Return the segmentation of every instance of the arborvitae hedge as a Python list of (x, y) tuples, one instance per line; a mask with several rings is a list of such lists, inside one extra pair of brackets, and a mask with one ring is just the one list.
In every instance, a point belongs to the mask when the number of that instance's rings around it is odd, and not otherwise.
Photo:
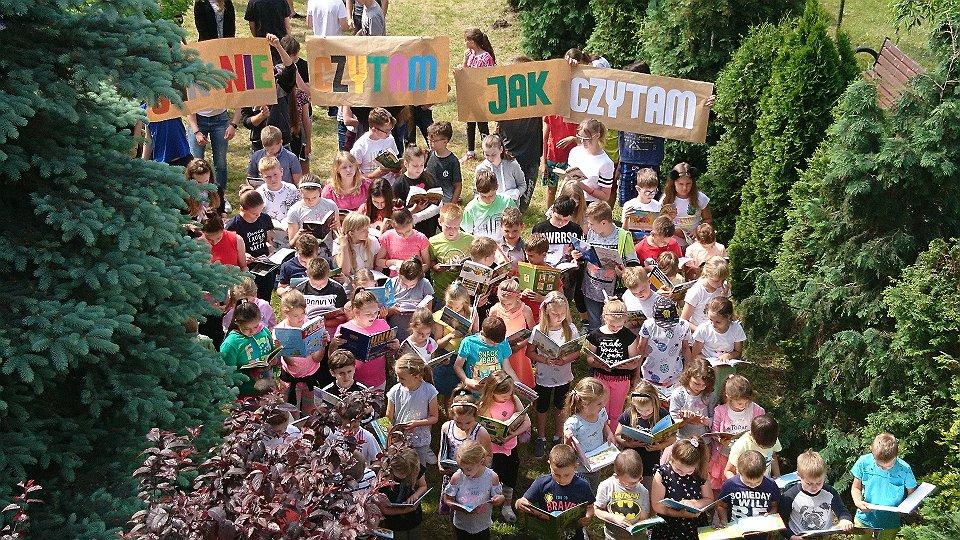
[(562, 57), (565, 52), (573, 47), (582, 48), (593, 31), (594, 21), (589, 0), (518, 0), (523, 31), (523, 48), (526, 54), (535, 60), (539, 60)]
[(646, 0), (590, 0), (590, 6), (596, 24), (587, 43), (588, 50), (599, 52), (610, 61), (614, 68), (621, 68), (631, 63), (642, 59), (640, 42), (636, 38), (636, 30), (642, 22), (646, 12), (647, 4)]

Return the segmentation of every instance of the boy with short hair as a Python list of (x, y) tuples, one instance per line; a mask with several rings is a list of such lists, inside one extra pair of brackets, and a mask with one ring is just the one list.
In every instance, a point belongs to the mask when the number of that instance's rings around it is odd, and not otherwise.
[(277, 288), (278, 294), (282, 296), (289, 288), (291, 279), (306, 276), (306, 269), (312, 259), (316, 258), (319, 245), (318, 240), (310, 233), (299, 235), (294, 245), (296, 255), (285, 262), (280, 266), (280, 270), (277, 277)]
[(553, 266), (559, 264), (572, 250), (572, 241), (583, 238), (583, 228), (572, 219), (577, 210), (577, 202), (569, 197), (561, 196), (552, 206), (550, 216), (533, 227), (532, 232), (544, 235), (549, 242), (549, 248), (546, 258), (546, 264)]
[[(331, 279), (329, 265), (326, 260), (321, 257), (315, 257), (307, 263), (306, 272), (308, 280), (295, 287), (303, 293), (306, 303), (306, 315), (309, 320), (323, 313), (330, 312), (345, 306), (348, 300), (345, 290), (341, 284)], [(324, 324), (328, 332), (332, 335), (338, 325), (348, 321), (342, 312), (337, 316), (326, 316)]]
[(432, 271), (432, 280), (436, 294), (435, 298), (442, 300), (445, 296), (447, 288), (458, 277), (460, 270), (459, 266), (452, 269), (440, 269), (437, 265), (461, 262), (469, 257), (473, 236), (462, 232), (461, 225), (463, 214), (462, 208), (456, 204), (445, 204), (440, 209), (439, 218), (440, 232), (429, 239), (430, 266)]
[[(662, 208), (661, 202), (655, 199), (659, 186), (659, 182), (657, 174), (652, 168), (644, 168), (636, 172), (636, 186), (635, 191), (637, 195), (623, 203), (622, 214), (624, 226), (631, 229), (634, 229), (630, 221), (630, 217), (634, 211), (656, 212), (659, 213)], [(645, 235), (650, 229), (646, 227), (642, 227), (637, 231)], [(623, 176), (621, 176), (621, 183), (625, 182)], [(623, 172), (623, 167), (621, 167), (621, 175)], [(620, 194), (624, 194), (622, 188)]]
[(478, 393), (481, 387), (481, 381), (494, 372), (501, 369), (517, 381), (517, 377), (510, 364), (507, 360), (512, 353), (510, 346), (505, 340), (506, 336), (506, 328), (503, 320), (497, 317), (488, 317), (483, 321), (480, 333), (468, 336), (462, 340), (454, 366), (454, 370), (467, 389)]
[[(889, 433), (882, 433), (876, 436), (871, 446), (871, 453), (861, 456), (854, 465), (851, 471), (854, 477), (851, 489), (851, 496), (856, 507), (855, 526), (882, 529), (879, 535), (879, 540), (892, 540), (896, 538), (901, 525), (899, 514), (869, 509), (866, 504), (897, 506), (916, 489), (918, 484), (910, 465), (898, 456), (898, 442), (895, 436)], [(871, 538), (868, 533), (861, 538)]]
[(396, 121), (389, 111), (378, 106), (370, 112), (368, 118), (369, 130), (358, 138), (350, 151), (360, 164), (360, 171), (363, 176), (372, 179), (386, 177), (393, 184), (396, 179), (396, 171), (392, 171), (382, 166), (376, 159), (382, 154), (389, 153), (398, 158), (400, 153), (392, 133)]
[(488, 237), (499, 243), (503, 237), (501, 221), (501, 216), (507, 207), (516, 207), (517, 202), (498, 192), (498, 181), (496, 176), (492, 171), (483, 169), (476, 172), (476, 197), (468, 203), (464, 210), (461, 228), (469, 234)]
[(448, 145), (452, 137), (452, 125), (448, 122), (435, 122), (429, 126), (427, 131), (429, 144), (431, 151), (425, 168), (442, 190), (443, 194), (442, 203), (450, 203), (459, 204), (462, 185), (462, 173), (459, 159), (449, 150)]
[[(649, 276), (642, 266), (625, 268), (621, 277), (623, 284), (626, 289), (622, 295), (622, 299), (628, 311), (632, 312), (641, 311), (645, 318), (649, 319), (653, 317), (654, 305), (656, 301), (656, 296), (650, 288)], [(632, 326), (629, 322), (627, 326)]]
[(327, 390), (333, 396), (341, 399), (347, 394), (353, 392), (367, 390), (365, 386), (355, 380), (356, 366), (356, 359), (352, 353), (346, 349), (339, 349), (329, 354), (328, 364), (329, 370), (334, 382)]
[(739, 473), (737, 464), (741, 454), (751, 450), (759, 452), (765, 461), (765, 469), (764, 474), (773, 478), (780, 477), (777, 455), (782, 449), (779, 439), (779, 426), (776, 420), (769, 414), (764, 414), (754, 418), (751, 423), (750, 431), (744, 434), (731, 446), (728, 463), (724, 473), (726, 479), (732, 478)]
[[(318, 221), (326, 215), (332, 212), (333, 228), (339, 229), (339, 210), (335, 202), (322, 196), (322, 185), (316, 175), (310, 174), (301, 182), (299, 187), (301, 199), (291, 207), (287, 215), (287, 238), (291, 245), (295, 244), (297, 237), (302, 233), (303, 222)], [(330, 260), (331, 256), (324, 252), (324, 257)]]
[[(547, 266), (546, 259), (550, 244), (545, 235), (541, 234), (531, 234), (529, 238), (524, 245), (524, 252), (525, 258), (528, 263), (540, 266)], [(530, 289), (524, 289), (521, 294), (521, 299), (526, 305), (530, 307), (533, 314), (535, 324), (539, 324), (541, 308), (540, 307), (545, 295), (539, 293)], [(564, 281), (562, 276), (558, 281), (557, 286), (557, 290), (564, 291)]]
[[(541, 476), (533, 482), (524, 494), (515, 504), (517, 510), (535, 517), (539, 516), (531, 507), (536, 507), (547, 512), (564, 511), (583, 503), (591, 503), (585, 517), (580, 520), (580, 525), (586, 526), (595, 514), (593, 505), (595, 498), (589, 482), (575, 473), (579, 463), (578, 454), (568, 444), (558, 444), (551, 449), (548, 459), (550, 474)], [(583, 540), (583, 530), (578, 528), (573, 538)]]
[[(300, 199), (301, 195), (297, 187), (290, 183), (282, 181), (283, 174), (281, 165), (275, 157), (267, 156), (260, 159), (258, 163), (258, 170), (260, 178), (265, 182), (255, 189), (261, 196), (264, 202), (264, 211), (273, 221), (274, 227), (285, 227), (288, 212)], [(272, 235), (275, 246), (284, 247), (289, 246), (285, 231), (274, 231)]]
[(503, 238), (500, 244), (501, 252), (514, 263), (514, 271), (516, 268), (516, 263), (525, 261), (524, 242), (521, 236), (521, 232), (523, 225), (523, 217), (519, 208), (515, 207), (508, 207), (503, 212), (501, 218), (501, 226)]
[(283, 147), (283, 140), (281, 132), (277, 127), (268, 125), (261, 132), (262, 149), (256, 151), (251, 154), (247, 172), (248, 178), (258, 178), (260, 160), (265, 157), (271, 157), (276, 158), (282, 168), (282, 181), (296, 185), (300, 182), (302, 171), (299, 158), (291, 151)]
[[(636, 266), (640, 264), (636, 254), (632, 235), (624, 229), (615, 225), (610, 205), (604, 201), (594, 201), (587, 207), (586, 216), (588, 230), (585, 235), (585, 242), (593, 246), (599, 246), (617, 250), (624, 264), (610, 263), (601, 268), (589, 262), (584, 265), (583, 276), (583, 293), (586, 304), (590, 329), (598, 329), (602, 324), (602, 311), (604, 303), (608, 297), (613, 297), (617, 286), (618, 274), (622, 273), (625, 266)], [(575, 250), (571, 253), (575, 259), (580, 260), (581, 254)]]
[(780, 489), (774, 481), (764, 475), (766, 464), (762, 455), (758, 451), (750, 450), (740, 454), (737, 463), (738, 475), (728, 479), (724, 482), (718, 495), (718, 513), (719, 523), (723, 526), (744, 518), (777, 513), (780, 495)]
[(838, 519), (836, 527), (845, 530), (853, 529), (852, 517), (837, 491), (831, 486), (825, 483), (825, 464), (820, 454), (812, 450), (808, 450), (797, 457), (797, 471), (800, 481), (787, 489), (782, 495), (779, 508), (779, 512), (787, 528), (783, 536), (790, 540), (801, 540), (800, 534), (813, 530), (822, 530), (834, 527), (834, 516)]
[[(643, 485), (643, 462), (636, 450), (628, 449), (621, 452), (614, 461), (614, 474), (599, 484), (594, 505), (596, 517), (604, 521), (629, 526), (648, 518), (650, 514), (650, 496), (648, 490)], [(604, 528), (604, 540), (625, 540), (635, 537), (627, 532), (605, 523)], [(637, 538), (645, 538), (642, 532)]]

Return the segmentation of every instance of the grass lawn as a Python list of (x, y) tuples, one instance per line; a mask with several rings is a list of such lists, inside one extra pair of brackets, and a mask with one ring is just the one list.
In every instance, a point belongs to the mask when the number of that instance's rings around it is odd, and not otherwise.
[[(392, 0), (387, 18), (388, 33), (392, 35), (448, 35), (451, 39), (452, 65), (456, 65), (463, 56), (462, 31), (470, 27), (479, 27), (489, 35), (499, 59), (504, 62), (520, 54), (520, 24), (516, 15), (508, 10), (506, 0), (489, 0), (481, 5), (463, 0), (441, 0), (434, 2), (414, 2), (410, 0)], [(907, 53), (922, 63), (928, 58), (922, 53), (926, 30), (920, 29), (899, 36), (893, 32), (891, 11), (886, 0), (847, 0), (842, 28), (849, 33), (855, 46), (865, 45), (878, 49), (884, 36), (896, 38)], [(324, 178), (328, 177), (336, 147), (336, 121), (325, 114), (325, 108), (316, 107), (313, 122), (313, 153), (311, 170)], [(229, 179), (227, 196), (234, 208), (239, 208), (236, 191), (244, 180), (249, 153), (248, 133), (242, 129), (231, 143), (228, 158)], [(437, 515), (437, 491), (441, 482), (435, 467), (428, 472), (428, 481), (435, 489), (424, 506), (423, 537), (438, 539), (452, 538), (452, 527), (448, 519)], [(764, 405), (782, 397), (785, 383), (782, 370), (774, 366), (762, 368), (747, 366), (743, 373), (760, 384)], [(455, 127), (451, 150), (461, 156), (465, 150), (464, 125), (456, 120), (455, 88), (447, 102), (434, 107), (434, 119), (451, 121)], [(521, 472), (517, 497), (523, 492), (533, 479), (548, 472), (545, 459), (534, 459), (530, 449), (521, 444)], [(539, 186), (524, 217), (527, 228), (543, 219), (544, 191)], [(529, 538), (520, 526), (510, 525), (494, 521), (493, 536), (497, 538)], [(242, 19), (247, 1), (235, 0), (238, 36), (249, 36), (249, 28)], [(464, 201), (470, 200), (473, 192), (473, 171), (476, 161), (464, 166)], [(294, 19), (294, 34), (304, 42), (306, 31), (303, 19)], [(195, 39), (192, 14), (188, 14), (185, 23), (188, 41)], [(835, 19), (840, 0), (822, 0)], [(600, 526), (595, 522), (591, 528), (591, 538), (603, 538)], [(578, 377), (585, 375), (585, 367), (578, 361), (575, 371)], [(305, 12), (305, 3), (297, 0), (298, 12)], [(505, 21), (506, 25), (496, 29), (492, 26), (495, 21)], [(437, 429), (434, 430), (434, 447), (438, 444)], [(441, 414), (441, 423), (447, 419)]]
[[(864, 46), (879, 51), (885, 37), (889, 37), (909, 56), (929, 69), (931, 58), (925, 51), (928, 37), (928, 27), (920, 27), (898, 33), (894, 27), (894, 13), (891, 0), (844, 0), (844, 12), (840, 29), (848, 34), (854, 48)], [(821, 0), (824, 7), (831, 16), (835, 30), (841, 0)], [(872, 63), (872, 59), (866, 54), (857, 55), (861, 61)]]

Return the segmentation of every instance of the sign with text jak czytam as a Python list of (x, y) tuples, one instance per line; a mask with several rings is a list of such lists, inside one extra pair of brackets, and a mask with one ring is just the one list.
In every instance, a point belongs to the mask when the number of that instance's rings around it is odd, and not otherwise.
[(216, 68), (230, 71), (232, 75), (224, 89), (203, 90), (197, 87), (188, 88), (183, 95), (183, 107), (177, 107), (164, 97), (154, 106), (147, 109), (149, 121), (159, 121), (175, 118), (206, 109), (232, 108), (275, 104), (277, 99), (270, 47), (265, 38), (224, 38), (193, 43), (188, 46), (198, 51), (202, 60)]

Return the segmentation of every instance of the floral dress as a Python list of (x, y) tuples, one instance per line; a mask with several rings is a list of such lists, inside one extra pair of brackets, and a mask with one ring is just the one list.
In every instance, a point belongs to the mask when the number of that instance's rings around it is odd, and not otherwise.
[[(660, 466), (658, 470), (665, 490), (664, 497), (679, 501), (684, 499), (695, 500), (702, 498), (702, 487), (705, 481), (699, 474), (681, 475), (674, 471), (668, 463)], [(707, 525), (705, 519), (702, 514), (699, 518), (691, 519), (663, 516), (665, 523), (655, 527), (653, 531), (652, 540), (697, 540), (698, 536), (697, 526)]]

